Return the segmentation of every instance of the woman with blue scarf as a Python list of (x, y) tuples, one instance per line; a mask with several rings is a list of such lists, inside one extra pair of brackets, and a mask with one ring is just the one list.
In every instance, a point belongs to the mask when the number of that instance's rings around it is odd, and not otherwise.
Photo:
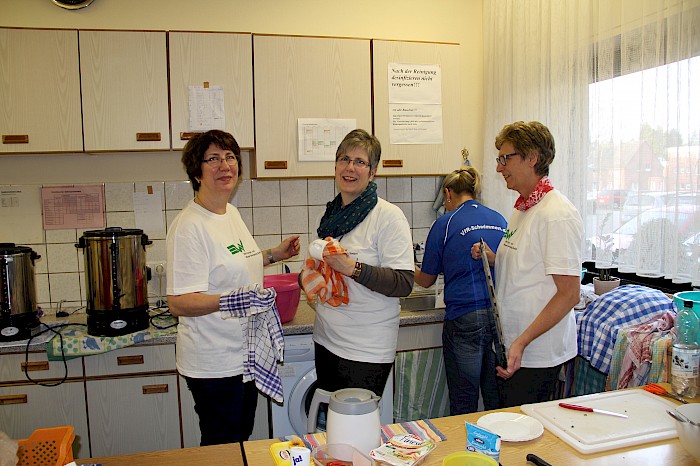
[(344, 388), (366, 388), (381, 396), (392, 369), (397, 346), (400, 306), (399, 297), (407, 296), (412, 291), (414, 276), (414, 263), (411, 232), (408, 222), (400, 208), (378, 197), (373, 179), (376, 174), (382, 149), (377, 138), (360, 129), (352, 130), (343, 140), (336, 151), (335, 178), (338, 194), (328, 205), (318, 225), (317, 234), (320, 239), (332, 238), (338, 241), (347, 254), (337, 254), (324, 257), (325, 264), (343, 275), (348, 291), (348, 303), (334, 307), (327, 303), (317, 302), (313, 338), (315, 345), (315, 364), (319, 388), (332, 392)]

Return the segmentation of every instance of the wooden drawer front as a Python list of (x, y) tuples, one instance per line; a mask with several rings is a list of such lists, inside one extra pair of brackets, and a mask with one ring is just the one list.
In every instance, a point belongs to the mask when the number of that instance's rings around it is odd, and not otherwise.
[[(35, 353), (29, 353), (28, 373), (32, 380), (61, 379), (65, 376), (65, 369), (62, 361), (48, 361), (47, 356), (45, 352), (37, 352)], [(0, 383), (13, 382), (29, 382), (25, 374), (24, 369), (26, 355), (24, 354), (12, 354), (0, 355)], [(82, 358), (76, 358), (67, 360), (68, 372), (68, 377), (83, 377)]]
[(103, 354), (85, 357), (85, 369), (87, 377), (92, 377), (133, 373), (140, 373), (160, 371), (175, 371), (175, 345), (170, 344), (166, 345), (142, 346), (135, 346), (108, 352)]
[(89, 457), (87, 418), (84, 387), (82, 381), (69, 381), (54, 387), (46, 387), (35, 385), (4, 387), (0, 388), (0, 400), (14, 400), (26, 399), (26, 403), (15, 403), (5, 404), (0, 401), (0, 430), (8, 434), (10, 438), (17, 439), (28, 438), (36, 428), (65, 425), (74, 425), (76, 438), (73, 444), (74, 457)]

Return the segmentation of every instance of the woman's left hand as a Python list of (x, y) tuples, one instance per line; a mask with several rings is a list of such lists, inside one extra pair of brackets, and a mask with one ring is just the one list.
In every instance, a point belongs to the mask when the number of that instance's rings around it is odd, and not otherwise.
[(505, 369), (500, 366), (496, 367), (497, 376), (507, 380), (514, 375), (516, 371), (520, 369), (523, 354), (526, 345), (522, 345), (518, 337), (508, 349), (507, 364), (509, 368)]
[(300, 248), (300, 238), (297, 234), (289, 237), (284, 240), (277, 246), (272, 250), (273, 256), (275, 261), (279, 261), (288, 259), (299, 254)]

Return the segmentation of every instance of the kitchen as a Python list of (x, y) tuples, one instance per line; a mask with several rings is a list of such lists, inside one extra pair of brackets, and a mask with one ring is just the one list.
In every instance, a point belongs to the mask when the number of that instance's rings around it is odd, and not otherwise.
[[(401, 9), (393, 3), (357, 2), (352, 6), (363, 14), (363, 21), (337, 21), (349, 14), (346, 6), (309, 3), (309, 10), (283, 9), (275, 2), (257, 2), (254, 12), (242, 2), (223, 6), (217, 3), (197, 5), (201, 14), (191, 14), (192, 2), (120, 2), (119, 6), (107, 0), (98, 0), (82, 11), (71, 12), (60, 9), (47, 0), (24, 1), (21, 9), (4, 0), (0, 5), (1, 26), (11, 27), (191, 31), (252, 31), (256, 34), (278, 34), (344, 37), (365, 37), (459, 44), (459, 76), (467, 83), (475, 84), (460, 87), (461, 101), (457, 120), (459, 139), (445, 164), (450, 169), (457, 168), (461, 162), (460, 151), (463, 146), (471, 149), (470, 161), (477, 167), (485, 166), (481, 146), (485, 123), (480, 116), (484, 113), (483, 72), (482, 1), (458, 1), (441, 3), (430, 12), (430, 17), (415, 14), (422, 4), (401, 3)], [(133, 225), (133, 193), (153, 191), (161, 193), (162, 213), (167, 222), (191, 194), (179, 164), (179, 151), (137, 152), (4, 156), (0, 158), (0, 184), (25, 186), (105, 183), (105, 199), (108, 224)], [(308, 178), (278, 179), (274, 177), (253, 180), (244, 179), (233, 200), (250, 220), (249, 225), (261, 247), (267, 247), (277, 243), (281, 237), (293, 233), (308, 234), (308, 225), (333, 193), (333, 180), (315, 177)], [(66, 307), (77, 307), (83, 300), (81, 278), (81, 257), (73, 245), (79, 235), (77, 231), (54, 230), (47, 233), (45, 243), (35, 244), (40, 254), (49, 261), (38, 266), (40, 303), (53, 309), (63, 300)], [(435, 215), (432, 206), (441, 171), (418, 176), (380, 176), (380, 188), (386, 199), (399, 205), (410, 220), (415, 241), (423, 240)], [(149, 235), (154, 242), (148, 253), (148, 262), (157, 263), (165, 260), (164, 236)], [(244, 167), (252, 168), (251, 160), (244, 158)], [(463, 18), (474, 18), (466, 27)], [(244, 178), (249, 178), (249, 171), (244, 168)], [(391, 168), (380, 170), (387, 174)]]

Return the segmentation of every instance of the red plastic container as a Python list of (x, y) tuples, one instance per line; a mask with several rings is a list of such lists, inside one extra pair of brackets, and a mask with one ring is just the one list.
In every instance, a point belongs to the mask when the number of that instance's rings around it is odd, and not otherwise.
[(287, 273), (283, 274), (268, 275), (264, 276), (264, 288), (274, 287), (277, 293), (276, 302), (279, 312), (281, 324), (293, 320), (296, 313), (300, 298), (300, 288), (298, 282), (298, 277), (299, 273)]

